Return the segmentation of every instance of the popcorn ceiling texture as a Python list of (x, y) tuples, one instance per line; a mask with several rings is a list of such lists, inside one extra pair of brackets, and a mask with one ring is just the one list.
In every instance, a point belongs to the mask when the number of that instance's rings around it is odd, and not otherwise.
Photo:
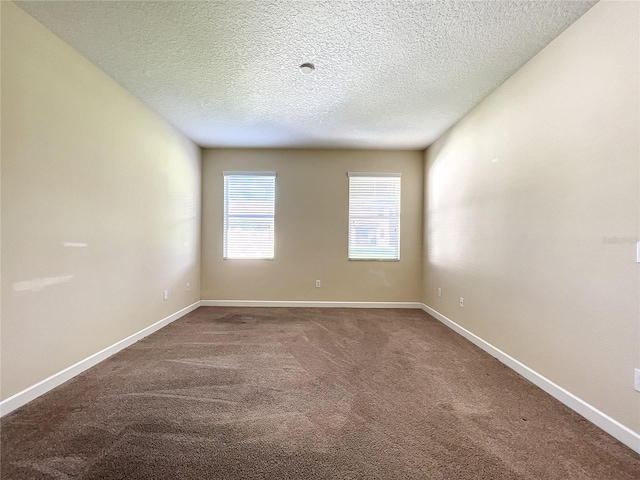
[[(300, 1), (262, 0), (258, 1), (174, 2), (16, 2), (24, 9), (201, 146), (394, 148), (423, 149), (597, 2), (593, 1), (361, 1)], [(302, 75), (298, 68), (304, 62), (315, 63), (316, 69), (312, 75)]]

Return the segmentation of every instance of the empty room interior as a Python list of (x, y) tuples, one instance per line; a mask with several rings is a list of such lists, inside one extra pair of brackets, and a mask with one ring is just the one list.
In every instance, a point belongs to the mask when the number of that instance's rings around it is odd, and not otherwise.
[(222, 0), (207, 2), (1, 1), (1, 351), (1, 478), (14, 479), (264, 478), (269, 479), (640, 479), (640, 3), (633, 1), (325, 1)]

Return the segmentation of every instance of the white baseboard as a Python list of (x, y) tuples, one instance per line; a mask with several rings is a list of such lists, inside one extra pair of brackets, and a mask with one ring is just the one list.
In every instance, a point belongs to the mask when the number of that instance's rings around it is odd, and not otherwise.
[(116, 353), (174, 321), (180, 318), (194, 310), (200, 306), (200, 302), (198, 301), (124, 339), (86, 358), (67, 368), (8, 398), (0, 402), (0, 417), (5, 415), (31, 401), (67, 381)]
[(422, 303), (422, 309), (459, 334), (549, 394), (636, 452), (640, 454), (640, 434), (630, 429), (573, 394), (494, 346), (430, 307)]
[(0, 402), (0, 418), (60, 385), (123, 349), (187, 314), (201, 306), (277, 307), (313, 307), (336, 308), (387, 308), (422, 309), (461, 335), (576, 412), (638, 453), (640, 453), (640, 435), (558, 385), (428, 306), (417, 302), (338, 302), (316, 301), (258, 301), (236, 300), (204, 300), (194, 303), (142, 330), (116, 343)]
[(353, 302), (331, 301), (270, 301), (248, 300), (201, 300), (200, 306), (250, 307), (309, 307), (332, 308), (388, 308), (411, 309), (420, 309), (422, 304), (419, 302)]

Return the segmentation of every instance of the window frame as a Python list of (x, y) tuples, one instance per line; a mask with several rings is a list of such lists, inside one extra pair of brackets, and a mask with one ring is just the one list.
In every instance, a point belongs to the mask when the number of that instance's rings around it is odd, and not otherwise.
[[(370, 261), (399, 262), (401, 257), (401, 209), (402, 183), (401, 181), (402, 173), (374, 172), (348, 172), (347, 175), (349, 179), (348, 186), (348, 247), (347, 257), (349, 261)], [(397, 202), (394, 207), (397, 209), (397, 215), (379, 218), (388, 218), (395, 219), (397, 227), (397, 245), (392, 247), (396, 249), (397, 255), (392, 257), (380, 256), (359, 256), (353, 251), (356, 247), (352, 242), (352, 227), (354, 220), (352, 216), (352, 178), (378, 178), (397, 179)]]
[[(223, 223), (222, 256), (223, 260), (275, 260), (275, 217), (277, 189), (276, 181), (277, 175), (275, 171), (223, 171)], [(271, 220), (271, 256), (267, 255), (245, 256), (236, 256), (229, 253), (229, 222), (233, 215), (229, 216), (228, 177), (270, 177), (273, 181), (272, 212), (270, 216), (266, 216)]]

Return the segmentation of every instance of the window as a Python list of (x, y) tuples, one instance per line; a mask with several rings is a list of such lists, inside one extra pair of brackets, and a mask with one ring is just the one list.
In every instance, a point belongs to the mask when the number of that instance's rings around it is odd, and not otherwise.
[(274, 253), (275, 172), (224, 172), (224, 221), (223, 258), (228, 259), (274, 259)]
[(384, 260), (399, 261), (401, 175), (392, 173), (357, 173), (349, 172), (349, 217), (348, 256), (349, 260)]

